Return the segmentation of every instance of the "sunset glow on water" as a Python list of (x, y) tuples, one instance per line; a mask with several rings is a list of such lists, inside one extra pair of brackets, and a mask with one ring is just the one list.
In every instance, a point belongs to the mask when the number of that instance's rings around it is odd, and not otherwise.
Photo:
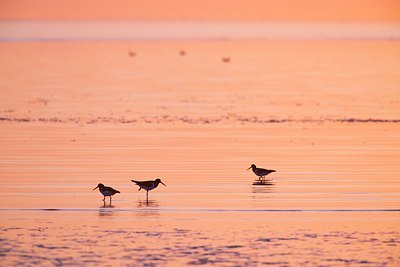
[[(319, 7), (322, 13), (315, 15), (301, 9), (293, 13), (278, 12), (282, 7), (269, 1), (276, 14), (269, 20), (257, 11), (255, 0), (243, 12), (224, 14), (199, 8), (198, 12), (182, 10), (137, 14), (127, 18), (123, 10), (100, 0), (98, 13), (91, 13), (84, 3), (76, 13), (62, 12), (46, 1), (40, 1), (45, 9), (27, 11), (18, 5), (28, 3), (4, 1), (0, 24), (0, 200), (0, 259), (5, 266), (33, 265), (38, 266), (184, 266), (193, 265), (216, 266), (400, 266), (400, 90), (400, 59), (399, 24), (395, 14), (388, 11), (392, 1), (383, 1), (379, 10), (372, 13), (374, 1), (352, 14)], [(158, 178), (164, 182), (147, 195), (130, 180), (153, 180)], [(260, 185), (257, 176), (249, 168), (251, 164), (276, 171), (266, 176), (265, 184)], [(103, 202), (103, 195), (95, 188), (100, 182), (121, 192)], [(289, 15), (301, 21), (278, 19)], [(189, 14), (187, 19), (178, 18), (180, 12)], [(331, 21), (320, 20), (325, 11)], [(172, 1), (171, 6), (179, 6), (180, 1)]]

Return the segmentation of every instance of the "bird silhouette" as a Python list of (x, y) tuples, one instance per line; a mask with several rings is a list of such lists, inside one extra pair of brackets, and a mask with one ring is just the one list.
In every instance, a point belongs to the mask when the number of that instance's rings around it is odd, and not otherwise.
[(114, 194), (119, 193), (120, 193), (119, 191), (112, 188), (104, 185), (105, 184), (99, 183), (93, 190), (93, 191), (98, 188), (99, 188), (100, 193), (104, 196), (103, 201), (105, 201), (105, 197), (108, 196), (110, 197), (110, 204), (111, 202), (111, 198)]
[(251, 168), (255, 175), (257, 175), (259, 178), (259, 180), (265, 179), (265, 176), (273, 172), (277, 172), (274, 170), (270, 170), (261, 168), (257, 168), (255, 164), (253, 164), (246, 170), (249, 170)]
[(130, 180), (133, 182), (137, 185), (139, 186), (138, 192), (139, 191), (142, 189), (146, 190), (146, 197), (148, 200), (148, 192), (153, 189), (157, 188), (160, 183), (166, 186), (158, 177), (156, 180), (152, 181), (153, 180), (146, 181), (142, 181)]

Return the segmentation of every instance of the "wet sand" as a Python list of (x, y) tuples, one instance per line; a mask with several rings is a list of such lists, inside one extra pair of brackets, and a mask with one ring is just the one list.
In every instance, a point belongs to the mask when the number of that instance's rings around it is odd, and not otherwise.
[[(255, 266), (265, 264), (280, 266), (354, 266), (399, 266), (400, 218), (399, 168), (400, 164), (400, 131), (399, 67), (400, 43), (387, 41), (277, 42), (142, 42), (0, 43), (0, 86), (2, 93), (0, 104), (0, 215), (0, 257), (5, 265), (128, 265), (169, 266), (186, 265)], [(252, 163), (276, 170), (267, 186), (253, 186), (254, 174), (246, 170)], [(166, 185), (151, 191), (147, 202), (143, 191), (138, 191), (130, 179), (145, 180), (160, 177)], [(100, 182), (122, 191), (104, 206), (100, 192), (92, 190)], [(231, 57), (229, 63), (223, 62), (222, 57)], [(129, 56), (129, 51), (135, 51), (135, 57)]]

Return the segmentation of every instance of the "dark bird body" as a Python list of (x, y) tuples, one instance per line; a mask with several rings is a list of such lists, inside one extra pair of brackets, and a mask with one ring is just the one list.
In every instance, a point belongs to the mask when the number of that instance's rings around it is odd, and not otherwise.
[(148, 197), (148, 191), (153, 190), (151, 189), (157, 188), (160, 183), (166, 186), (160, 179), (157, 179), (153, 181), (152, 180), (146, 181), (140, 181), (130, 180), (133, 182), (137, 185), (139, 186), (138, 192), (139, 191), (142, 189), (146, 190), (146, 197)]
[(255, 175), (257, 175), (259, 178), (259, 180), (264, 179), (266, 175), (267, 175), (273, 172), (277, 172), (274, 170), (270, 170), (261, 168), (257, 168), (255, 164), (253, 164), (247, 169), (250, 169), (251, 168)]
[(92, 190), (99, 188), (100, 193), (104, 196), (103, 201), (105, 201), (105, 197), (108, 196), (110, 197), (110, 201), (111, 203), (111, 198), (114, 194), (119, 193), (120, 193), (119, 191), (107, 186), (105, 186), (101, 183), (100, 183)]

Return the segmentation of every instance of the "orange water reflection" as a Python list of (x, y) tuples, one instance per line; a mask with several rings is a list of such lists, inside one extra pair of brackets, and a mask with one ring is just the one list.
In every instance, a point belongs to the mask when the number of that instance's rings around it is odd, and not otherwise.
[[(104, 265), (114, 262), (120, 265), (135, 264), (183, 265), (200, 264), (255, 266), (264, 264), (291, 265), (399, 265), (399, 227), (400, 181), (398, 176), (400, 163), (398, 77), (400, 46), (395, 42), (297, 42), (115, 43), (0, 43), (0, 87), (3, 93), (0, 102), (0, 179), (1, 247), (5, 253), (4, 265), (35, 264), (46, 265)], [(256, 177), (245, 169), (252, 163), (277, 170), (265, 186), (251, 185)], [(131, 179), (146, 180), (160, 177), (169, 186), (152, 189), (146, 202), (144, 192), (138, 192)], [(103, 195), (90, 190), (100, 182), (122, 191), (113, 197), (112, 205), (102, 201)], [(227, 65), (220, 62), (221, 55), (229, 55), (232, 59)], [(138, 53), (133, 59), (126, 54), (133, 46)], [(179, 56), (177, 50), (185, 48), (185, 57)]]

